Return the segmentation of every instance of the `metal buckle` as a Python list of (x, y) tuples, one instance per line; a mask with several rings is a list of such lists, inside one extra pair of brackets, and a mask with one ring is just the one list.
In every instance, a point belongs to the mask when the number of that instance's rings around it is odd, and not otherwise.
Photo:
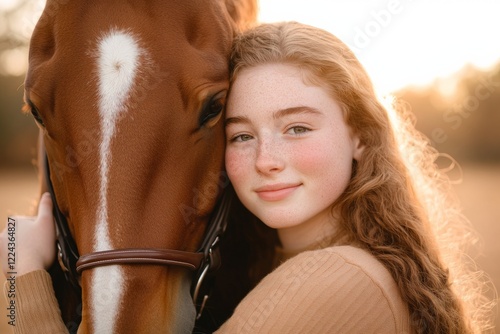
[[(205, 253), (205, 257), (206, 261), (197, 280), (193, 293), (193, 301), (196, 306), (201, 286), (208, 272), (212, 269), (214, 265), (218, 266), (218, 262), (214, 257), (214, 249), (217, 245), (220, 239), (218, 234), (210, 245)], [(204, 294), (199, 310), (197, 312), (196, 320), (198, 320), (201, 316), (209, 296), (208, 294)]]
[[(207, 261), (197, 281), (193, 294), (193, 301), (195, 305), (197, 301), (200, 288), (204, 279), (210, 268), (210, 261)], [(196, 320), (197, 318), (197, 320), (201, 317), (204, 307), (209, 296), (208, 295), (204, 295), (200, 308), (197, 312)]]
[(61, 243), (57, 242), (58, 254), (58, 261), (61, 268), (65, 274), (70, 272), (69, 271), (69, 270), (64, 262), (62, 249), (60, 244)]

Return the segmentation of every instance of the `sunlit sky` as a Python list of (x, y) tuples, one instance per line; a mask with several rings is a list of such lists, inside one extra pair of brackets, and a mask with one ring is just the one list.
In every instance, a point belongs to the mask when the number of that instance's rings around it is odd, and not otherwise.
[(288, 20), (294, 20), (320, 27), (333, 33), (352, 48), (371, 76), (380, 92), (392, 91), (407, 85), (424, 85), (431, 82), (437, 77), (446, 77), (462, 68), (467, 62), (485, 70), (500, 61), (500, 0), (454, 0), (362, 0), (261, 0), (260, 21), (265, 22)]
[[(259, 22), (267, 22), (293, 20), (320, 27), (335, 34), (352, 48), (369, 73), (381, 93), (393, 91), (407, 85), (424, 85), (430, 83), (437, 77), (445, 77), (460, 70), (465, 64), (471, 64), (485, 70), (500, 61), (500, 45), (499, 41), (500, 25), (500, 0), (323, 0), (260, 0)], [(24, 17), (18, 20), (24, 34), (28, 37), (43, 7), (44, 0), (33, 0), (33, 4)], [(25, 50), (14, 50), (1, 57), (0, 61), (7, 64), (12, 74), (24, 71), (26, 60)], [(6, 10), (19, 0), (0, 0), (0, 10)]]

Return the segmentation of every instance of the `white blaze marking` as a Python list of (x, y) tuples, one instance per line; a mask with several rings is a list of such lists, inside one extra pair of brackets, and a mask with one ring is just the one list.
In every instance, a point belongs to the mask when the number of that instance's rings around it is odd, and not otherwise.
[[(101, 121), (102, 141), (100, 145), (100, 176), (99, 205), (97, 213), (97, 224), (94, 239), (94, 251), (114, 249), (109, 236), (108, 221), (108, 209), (107, 202), (109, 168), (112, 157), (110, 149), (111, 141), (115, 133), (116, 125), (119, 116), (126, 111), (126, 101), (129, 97), (138, 67), (141, 50), (131, 34), (126, 32), (113, 30), (100, 39), (97, 54), (99, 85), (99, 109)], [(120, 304), (124, 285), (123, 271), (118, 265), (98, 267), (93, 270), (91, 289), (92, 314), (94, 321), (94, 333), (114, 333), (114, 327)]]

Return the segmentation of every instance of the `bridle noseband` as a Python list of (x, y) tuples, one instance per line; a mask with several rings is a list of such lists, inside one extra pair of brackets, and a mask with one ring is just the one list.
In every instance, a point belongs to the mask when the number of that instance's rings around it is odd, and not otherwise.
[(79, 256), (76, 244), (70, 232), (66, 217), (59, 209), (50, 176), (49, 161), (46, 153), (44, 168), (45, 180), (53, 202), (53, 211), (57, 232), (58, 261), (67, 279), (76, 289), (80, 290), (79, 277), (82, 271), (99, 266), (122, 264), (139, 264), (170, 265), (183, 267), (196, 272), (192, 283), (191, 290), (193, 301), (197, 309), (197, 319), (200, 317), (208, 297), (208, 293), (204, 295), (202, 300), (198, 303), (201, 286), (208, 273), (218, 269), (220, 261), (219, 241), (226, 229), (228, 213), (234, 194), (231, 186), (226, 187), (208, 224), (206, 233), (198, 252), (192, 252), (168, 249), (144, 248), (132, 248), (100, 251)]

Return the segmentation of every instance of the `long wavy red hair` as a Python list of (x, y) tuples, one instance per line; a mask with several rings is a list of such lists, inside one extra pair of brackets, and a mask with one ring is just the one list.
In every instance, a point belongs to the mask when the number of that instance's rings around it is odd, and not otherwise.
[(408, 108), (385, 107), (377, 96), (368, 75), (351, 50), (335, 36), (323, 30), (294, 22), (264, 24), (242, 34), (234, 41), (231, 61), (232, 82), (241, 70), (267, 63), (288, 63), (304, 69), (305, 82), (326, 88), (342, 107), (347, 124), (359, 137), (364, 147), (363, 158), (353, 163), (353, 175), (347, 190), (332, 206), (332, 213), (339, 216), (340, 232), (331, 243), (345, 242), (356, 244), (372, 253), (391, 273), (398, 285), (403, 299), (408, 304), (412, 328), (418, 333), (475, 333), (483, 331), (488, 325), (488, 306), (480, 291), (483, 284), (465, 261), (464, 248), (474, 242), (473, 233), (466, 218), (461, 215), (458, 203), (454, 196), (447, 176), (434, 163), (439, 155), (429, 144), (428, 140), (415, 129)]

